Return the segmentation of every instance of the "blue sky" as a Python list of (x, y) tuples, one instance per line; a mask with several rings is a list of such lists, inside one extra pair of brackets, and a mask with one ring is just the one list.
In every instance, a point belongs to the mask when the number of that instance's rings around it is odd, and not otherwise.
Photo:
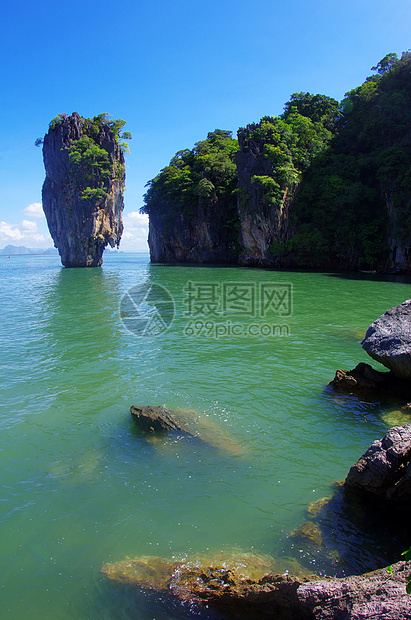
[(341, 100), (347, 91), (361, 84), (381, 58), (390, 52), (400, 53), (411, 48), (411, 3), (374, 0), (319, 1), (233, 0), (117, 1), (72, 0), (69, 4), (48, 0), (34, 2), (17, 0), (3, 5), (0, 41), (2, 63), (0, 68), (1, 86), (0, 104), (2, 123), (0, 150), (0, 249), (8, 244), (42, 247), (52, 246), (41, 210), (41, 188), (44, 178), (41, 149), (34, 147), (34, 140), (47, 132), (49, 121), (58, 114), (75, 112), (88, 117), (104, 112), (127, 121), (126, 129), (132, 133), (131, 153), (127, 158), (123, 250), (145, 251), (147, 223), (137, 212), (143, 203), (144, 185), (167, 164), (176, 151), (191, 147), (216, 128), (233, 131), (266, 115), (278, 115), (293, 92), (321, 93)]

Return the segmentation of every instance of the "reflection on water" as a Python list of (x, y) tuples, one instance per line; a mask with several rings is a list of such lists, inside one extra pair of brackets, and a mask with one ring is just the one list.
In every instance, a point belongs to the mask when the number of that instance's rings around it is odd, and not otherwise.
[[(352, 368), (360, 361), (368, 361), (359, 344), (359, 336), (378, 315), (411, 296), (409, 282), (350, 278), (240, 268), (149, 265), (146, 258), (118, 254), (106, 257), (102, 269), (64, 270), (56, 257), (21, 257), (0, 262), (3, 355), (0, 361), (3, 379), (0, 388), (2, 495), (0, 507), (2, 534), (1, 560), (6, 569), (0, 594), (2, 607), (20, 619), (41, 620), (47, 614), (62, 620), (75, 618), (144, 620), (191, 617), (190, 612), (169, 599), (115, 586), (101, 574), (102, 565), (131, 556), (161, 557), (207, 555), (207, 549), (241, 549), (291, 562), (299, 561), (315, 571), (351, 572), (372, 562), (374, 544), (382, 547), (378, 557), (385, 558), (383, 534), (373, 544), (374, 529), (360, 532), (367, 519), (353, 529), (345, 525), (348, 507), (322, 531), (323, 549), (320, 554), (289, 536), (303, 522), (320, 522), (306, 512), (309, 504), (331, 494), (332, 481), (344, 479), (350, 467), (376, 438), (383, 436), (390, 421), (399, 419), (400, 403), (369, 401), (337, 395), (324, 388), (339, 368)], [(293, 315), (286, 318), (291, 334), (282, 338), (259, 333), (215, 338), (204, 332), (193, 338), (187, 335), (186, 283), (203, 281), (209, 284), (259, 285), (265, 283), (293, 284)], [(140, 338), (125, 330), (119, 316), (120, 300), (126, 291), (143, 282), (162, 285), (171, 293), (177, 313), (171, 327), (158, 338)], [(134, 403), (178, 409), (204, 441), (171, 436), (152, 444), (135, 429), (128, 408)], [(258, 321), (279, 322), (274, 311)], [(351, 542), (347, 551), (342, 540), (347, 531)]]

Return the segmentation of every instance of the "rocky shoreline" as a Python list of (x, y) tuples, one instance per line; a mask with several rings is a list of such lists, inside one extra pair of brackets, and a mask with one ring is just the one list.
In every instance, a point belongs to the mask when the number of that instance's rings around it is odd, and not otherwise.
[[(144, 556), (105, 564), (101, 571), (111, 580), (164, 594), (201, 608), (209, 607), (222, 614), (223, 618), (241, 619), (270, 618), (282, 620), (411, 620), (411, 596), (406, 593), (407, 579), (411, 573), (411, 562), (396, 562), (389, 573), (385, 566), (369, 573), (338, 578), (317, 576), (308, 573), (295, 561), (286, 568), (274, 559), (236, 550), (205, 557), (165, 558)], [(387, 533), (402, 519), (408, 538), (408, 522), (411, 509), (411, 424), (393, 427), (380, 439), (376, 440), (350, 469), (344, 482), (338, 485), (333, 496), (316, 502), (307, 509), (311, 519), (295, 530), (290, 537), (308, 540), (320, 553), (327, 531), (327, 522), (333, 528), (338, 520), (345, 520), (344, 532), (348, 539), (356, 527), (374, 527), (375, 523)], [(379, 372), (364, 362), (351, 371), (338, 370), (330, 386), (337, 391), (360, 394), (366, 392), (392, 394), (405, 401), (404, 410), (411, 410), (411, 299), (380, 316), (368, 329), (362, 345), (369, 355), (387, 367), (390, 372)], [(174, 414), (162, 407), (133, 407), (130, 413), (143, 433), (187, 432), (187, 428), (179, 424)]]
[[(110, 580), (145, 590), (155, 591), (199, 608), (212, 608), (232, 619), (274, 618), (278, 620), (324, 620), (328, 619), (363, 620), (371, 618), (381, 620), (402, 620), (411, 618), (411, 596), (406, 593), (407, 576), (411, 573), (411, 562), (396, 562), (389, 574), (386, 567), (364, 574), (340, 578), (320, 577), (309, 573), (299, 564), (285, 559), (281, 562), (269, 556), (262, 556), (237, 550), (206, 556), (191, 556), (179, 559), (150, 556), (134, 557), (103, 565), (102, 571)], [(364, 495), (379, 499), (371, 508), (383, 522), (395, 517), (395, 509), (411, 506), (405, 499), (404, 493), (400, 494), (401, 502), (397, 507), (392, 500), (394, 488), (409, 489), (408, 479), (411, 474), (411, 424), (390, 429), (384, 437), (373, 444), (350, 470), (344, 482), (340, 485), (332, 498), (325, 498), (310, 506), (309, 511), (315, 522), (307, 522), (293, 532), (294, 539), (309, 539), (318, 552), (322, 547), (322, 527), (327, 530), (327, 521), (346, 520), (346, 529), (349, 535), (347, 516), (347, 493), (352, 505), (352, 495), (357, 496), (354, 513), (358, 511), (365, 521), (368, 516), (360, 502)], [(392, 505), (392, 509), (387, 512), (385, 503)], [(159, 408), (140, 408), (153, 409), (157, 417)]]

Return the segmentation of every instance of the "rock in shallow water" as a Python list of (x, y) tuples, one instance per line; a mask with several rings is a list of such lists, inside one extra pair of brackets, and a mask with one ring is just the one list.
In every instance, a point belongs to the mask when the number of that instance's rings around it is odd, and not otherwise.
[(393, 566), (393, 572), (390, 576), (384, 568), (365, 575), (336, 579), (309, 580), (305, 578), (270, 572), (270, 559), (250, 554), (225, 554), (214, 558), (196, 557), (179, 561), (147, 556), (104, 565), (101, 571), (110, 579), (121, 583), (168, 593), (178, 597), (181, 601), (213, 607), (227, 618), (250, 620), (269, 618), (277, 620), (403, 620), (411, 618), (411, 597), (406, 594), (406, 577), (410, 570), (410, 563), (400, 562)]
[(360, 393), (365, 392), (373, 392), (380, 389), (385, 389), (389, 390), (388, 382), (386, 376), (390, 373), (375, 371), (369, 364), (359, 363), (354, 369), (349, 371), (341, 370), (337, 370), (334, 379), (329, 384), (337, 391)]
[(154, 433), (166, 433), (175, 430), (179, 430), (185, 432), (190, 432), (180, 424), (175, 418), (172, 412), (161, 406), (130, 406), (130, 412), (134, 421), (143, 432)]
[(408, 300), (403, 303), (395, 307), (388, 310), (371, 324), (367, 331), (364, 339), (361, 344), (363, 348), (371, 357), (391, 370), (397, 377), (411, 381), (411, 300)]
[(382, 439), (374, 441), (370, 447), (350, 470), (344, 484), (346, 488), (368, 493), (379, 497), (390, 502), (394, 505), (399, 505), (411, 511), (411, 423), (404, 426), (391, 428)]
[(131, 406), (130, 412), (134, 421), (140, 430), (146, 434), (146, 438), (151, 440), (160, 441), (172, 431), (183, 434), (190, 439), (194, 438), (208, 445), (232, 454), (241, 455), (245, 452), (242, 445), (230, 436), (223, 427), (214, 422), (212, 418), (194, 411), (181, 409), (175, 410), (169, 410), (162, 406)]
[(307, 620), (313, 616), (300, 605), (296, 594), (298, 586), (308, 580), (303, 577), (294, 577), (285, 573), (279, 574), (284, 568), (269, 556), (260, 556), (250, 553), (228, 552), (206, 557), (196, 556), (179, 561), (147, 556), (106, 564), (101, 571), (112, 580), (144, 588), (154, 589), (160, 592), (167, 591), (182, 600), (213, 607), (232, 618), (275, 618), (279, 620), (287, 620), (296, 619)]

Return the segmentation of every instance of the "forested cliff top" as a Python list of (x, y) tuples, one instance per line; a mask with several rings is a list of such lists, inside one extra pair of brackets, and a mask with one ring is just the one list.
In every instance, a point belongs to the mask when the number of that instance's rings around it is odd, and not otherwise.
[(148, 185), (143, 211), (150, 216), (149, 244), (152, 262), (218, 262), (293, 267), (411, 271), (411, 52), (404, 52), (400, 59), (395, 53), (387, 54), (373, 69), (362, 85), (348, 92), (341, 102), (320, 94), (294, 93), (285, 105), (283, 114), (277, 117), (267, 116), (238, 130), (236, 141), (229, 131), (215, 130), (192, 148), (179, 151)]

